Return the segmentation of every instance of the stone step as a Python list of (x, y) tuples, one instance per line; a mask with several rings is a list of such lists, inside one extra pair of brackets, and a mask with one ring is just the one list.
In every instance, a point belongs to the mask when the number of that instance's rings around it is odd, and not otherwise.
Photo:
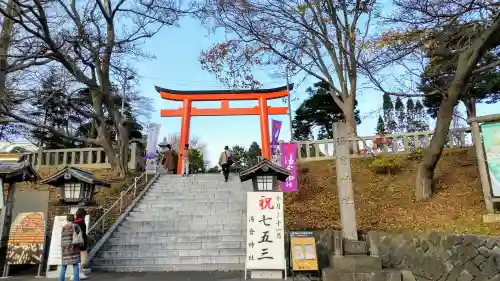
[(331, 264), (332, 268), (339, 270), (357, 271), (362, 270), (378, 270), (382, 269), (382, 262), (380, 257), (376, 257), (363, 255), (347, 255), (341, 256), (331, 255)]
[(202, 210), (209, 211), (211, 210), (215, 211), (219, 210), (222, 212), (228, 212), (242, 210), (246, 210), (246, 205), (241, 202), (200, 202), (186, 201), (179, 205), (175, 206), (173, 204), (165, 203), (158, 203), (142, 201), (132, 210), (137, 211), (146, 211), (148, 212), (153, 210), (162, 211), (172, 211), (176, 210), (183, 211), (194, 209), (192, 210)]
[(161, 215), (164, 217), (175, 218), (178, 216), (196, 216), (200, 215), (211, 216), (230, 217), (232, 215), (240, 217), (246, 217), (246, 210), (239, 207), (227, 208), (184, 208), (182, 209), (179, 207), (175, 209), (171, 208), (153, 208), (149, 209), (145, 207), (146, 208), (135, 208), (130, 214), (131, 217), (137, 216), (145, 214), (149, 214), (153, 216)]
[(157, 231), (162, 231), (166, 232), (173, 231), (187, 231), (194, 230), (192, 231), (211, 230), (239, 230), (246, 229), (246, 223), (236, 224), (203, 224), (181, 225), (163, 225), (151, 224), (141, 225), (140, 223), (132, 222), (123, 222), (119, 227), (119, 231), (129, 232), (134, 231), (146, 232)]
[(106, 245), (141, 245), (149, 243), (153, 243), (162, 244), (178, 242), (180, 243), (197, 242), (205, 243), (220, 242), (246, 242), (246, 237), (242, 235), (236, 236), (175, 236), (159, 237), (155, 236), (145, 237), (113, 237), (108, 239)]
[(100, 271), (115, 272), (159, 272), (182, 271), (243, 271), (245, 267), (244, 263), (240, 264), (233, 263), (233, 264), (212, 264), (188, 264), (166, 265), (150, 265), (146, 266), (136, 265), (123, 266), (117, 265), (112, 266), (100, 265), (94, 265), (91, 267)]
[(233, 198), (229, 197), (225, 198), (207, 197), (189, 198), (188, 198), (177, 196), (175, 197), (165, 198), (155, 198), (153, 199), (143, 198), (140, 203), (146, 202), (150, 204), (156, 204), (160, 203), (160, 204), (164, 203), (173, 202), (180, 201), (178, 202), (207, 203), (216, 203), (225, 204), (233, 202), (240, 202), (244, 200), (240, 198)]
[(130, 257), (126, 258), (96, 258), (92, 260), (92, 264), (99, 266), (126, 266), (149, 265), (169, 265), (190, 264), (194, 265), (199, 264), (239, 264), (245, 262), (245, 256), (220, 256), (218, 257), (175, 257), (171, 258), (167, 257), (154, 257), (134, 258)]
[(196, 193), (211, 194), (246, 194), (247, 191), (238, 187), (230, 188), (209, 188), (211, 187), (195, 188), (189, 187), (184, 189), (177, 186), (173, 186), (169, 187), (156, 187), (150, 190), (146, 195), (165, 195), (178, 193), (179, 194), (192, 194)]
[(223, 197), (233, 197), (233, 196), (237, 197), (246, 196), (246, 192), (239, 190), (227, 190), (222, 191), (210, 190), (172, 190), (156, 189), (158, 190), (153, 190), (145, 194), (144, 198), (152, 198), (159, 197), (166, 198), (180, 196), (202, 196)]
[(151, 236), (158, 237), (189, 237), (196, 236), (194, 237), (209, 236), (246, 236), (246, 228), (239, 230), (211, 230), (191, 231), (193, 230), (185, 231), (181, 231), (159, 232), (140, 232), (136, 231), (126, 232), (122, 232), (118, 230), (111, 235), (116, 238), (123, 237), (153, 237)]
[(177, 260), (173, 263), (179, 263), (178, 258), (188, 257), (193, 257), (197, 258), (202, 257), (242, 257), (246, 255), (246, 249), (239, 248), (231, 249), (218, 248), (216, 249), (200, 249), (196, 250), (186, 249), (169, 250), (153, 248), (145, 249), (147, 248), (142, 248), (139, 250), (107, 249), (103, 250), (98, 253), (98, 257), (103, 258), (152, 258), (150, 257), (157, 258), (163, 257), (172, 258), (177, 258)]
[(201, 212), (197, 214), (193, 213), (193, 210), (180, 210), (168, 212), (157, 212), (153, 211), (147, 213), (143, 212), (138, 212), (134, 211), (129, 213), (129, 215), (126, 219), (129, 221), (176, 221), (180, 222), (187, 221), (197, 221), (201, 222), (205, 221), (228, 222), (226, 223), (235, 222), (239, 222), (242, 220), (246, 220), (246, 216), (242, 211), (238, 211), (229, 213), (219, 212), (207, 212), (205, 209), (205, 214), (201, 213)]
[(394, 270), (386, 270), (388, 269), (380, 270), (362, 270), (353, 272), (348, 270), (340, 270), (328, 268), (322, 269), (322, 281), (340, 281), (338, 280), (346, 281), (361, 281), (359, 280), (368, 281), (402, 281), (402, 275), (400, 271)]
[(221, 215), (211, 214), (203, 216), (201, 215), (182, 215), (177, 218), (173, 218), (169, 216), (164, 215), (160, 216), (148, 214), (139, 214), (132, 216), (128, 216), (125, 221), (128, 222), (138, 222), (142, 225), (153, 224), (161, 223), (160, 224), (172, 226), (182, 225), (205, 224), (203, 225), (218, 224), (240, 224), (246, 222), (246, 217), (240, 216), (232, 216), (228, 214)]
[[(170, 250), (191, 250), (214, 249), (246, 249), (246, 242), (226, 242), (228, 241), (212, 242), (199, 241), (195, 242), (191, 241), (192, 242), (180, 242), (158, 243), (147, 243), (141, 244), (137, 243), (124, 245), (110, 245), (108, 246), (115, 250), (118, 249), (131, 249), (138, 251), (142, 249)], [(107, 247), (108, 245), (103, 246)], [(100, 250), (98, 254), (101, 252)]]

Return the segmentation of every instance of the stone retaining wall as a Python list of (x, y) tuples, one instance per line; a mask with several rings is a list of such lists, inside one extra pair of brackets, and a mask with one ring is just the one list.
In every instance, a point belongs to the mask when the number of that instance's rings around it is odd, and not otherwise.
[(442, 233), (418, 234), (413, 233), (401, 234), (383, 233), (379, 232), (374, 235), (374, 242), (378, 244), (379, 255), (382, 260), (384, 268), (391, 268), (411, 271), (417, 280), (462, 281), (500, 281), (500, 237), (446, 235)]

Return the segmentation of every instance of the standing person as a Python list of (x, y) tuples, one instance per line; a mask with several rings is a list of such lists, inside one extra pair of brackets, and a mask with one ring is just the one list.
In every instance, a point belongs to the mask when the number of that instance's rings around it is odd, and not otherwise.
[(180, 155), (182, 158), (182, 175), (184, 176), (188, 176), (189, 172), (189, 159), (190, 153), (189, 148), (189, 144), (185, 144), (185, 146), (183, 150)]
[(67, 216), (67, 224), (63, 226), (61, 233), (61, 256), (62, 258), (60, 276), (59, 281), (65, 281), (66, 270), (68, 265), (73, 265), (73, 280), (78, 281), (80, 280), (79, 270), (80, 256), (80, 244), (74, 244), (74, 234), (80, 234), (82, 231), (79, 226), (75, 222), (75, 217), (72, 213)]
[(230, 151), (228, 146), (226, 146), (225, 145), (224, 150), (221, 154), (219, 160), (219, 165), (221, 166), (223, 174), (226, 183), (228, 180), (230, 167), (234, 162), (233, 158), (233, 154), (231, 150)]
[(87, 277), (84, 272), (83, 266), (85, 263), (87, 259), (88, 253), (88, 245), (87, 228), (85, 220), (85, 218), (87, 214), (85, 209), (83, 208), (78, 208), (75, 215), (75, 223), (79, 226), (82, 231), (83, 241), (84, 239), (84, 244), (80, 247), (81, 263), (79, 267), (80, 269), (80, 279), (83, 279), (88, 278)]
[(167, 149), (164, 153), (164, 167), (167, 171), (168, 174), (172, 174), (174, 170), (175, 166), (174, 160), (174, 156), (173, 151), (170, 144), (168, 144), (166, 145)]

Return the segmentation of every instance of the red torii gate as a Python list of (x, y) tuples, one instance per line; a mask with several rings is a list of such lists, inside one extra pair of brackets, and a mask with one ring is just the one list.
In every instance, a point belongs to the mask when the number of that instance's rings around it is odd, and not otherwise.
[[(270, 160), (271, 158), (270, 147), (269, 124), (268, 115), (280, 115), (288, 113), (288, 107), (272, 107), (267, 105), (267, 100), (282, 98), (288, 96), (288, 91), (293, 89), (293, 83), (287, 86), (268, 89), (246, 90), (203, 90), (185, 91), (168, 89), (155, 86), (155, 88), (160, 94), (163, 99), (183, 102), (182, 108), (174, 109), (163, 109), (160, 111), (161, 117), (182, 117), (180, 141), (180, 149), (182, 149), (189, 139), (190, 125), (190, 120), (192, 116), (223, 116), (246, 115), (260, 115), (260, 122), (262, 149), (262, 156)], [(247, 108), (233, 108), (228, 105), (230, 100), (258, 100), (258, 106)], [(200, 109), (192, 106), (192, 101), (221, 101), (221, 106), (218, 108), (212, 108)], [(179, 156), (177, 173), (181, 173), (182, 160)]]

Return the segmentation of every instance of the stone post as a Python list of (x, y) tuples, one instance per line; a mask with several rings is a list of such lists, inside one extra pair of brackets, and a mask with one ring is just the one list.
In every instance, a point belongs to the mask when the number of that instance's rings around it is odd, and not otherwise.
[(334, 143), (336, 160), (337, 182), (339, 197), (340, 214), (342, 230), (342, 237), (347, 240), (353, 240), (357, 242), (358, 238), (356, 220), (356, 212), (354, 202), (350, 162), (350, 154), (348, 130), (348, 125), (344, 122), (335, 122), (333, 126)]

